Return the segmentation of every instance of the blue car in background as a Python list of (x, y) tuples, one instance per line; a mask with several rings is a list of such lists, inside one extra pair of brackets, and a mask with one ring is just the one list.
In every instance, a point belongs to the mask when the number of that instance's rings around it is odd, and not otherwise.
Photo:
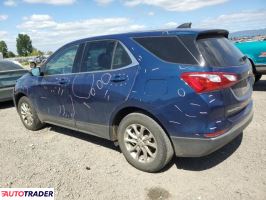
[(256, 82), (260, 80), (263, 74), (266, 74), (266, 41), (250, 41), (246, 42), (240, 42), (235, 44), (243, 53), (244, 54), (248, 57), (252, 64), (253, 70), (253, 72), (255, 76), (255, 80)]
[(148, 172), (155, 172), (160, 170), (170, 161), (174, 154), (181, 157), (198, 157), (208, 155), (228, 143), (240, 134), (251, 121), (253, 116), (252, 89), (254, 78), (251, 65), (247, 58), (228, 40), (228, 32), (224, 30), (204, 30), (180, 28), (173, 30), (147, 31), (103, 36), (83, 39), (67, 44), (54, 53), (40, 68), (36, 68), (18, 80), (14, 92), (14, 101), (18, 112), (25, 127), (30, 130), (38, 130), (46, 123), (57, 125), (101, 137), (118, 143), (122, 152), (129, 163), (139, 169)]

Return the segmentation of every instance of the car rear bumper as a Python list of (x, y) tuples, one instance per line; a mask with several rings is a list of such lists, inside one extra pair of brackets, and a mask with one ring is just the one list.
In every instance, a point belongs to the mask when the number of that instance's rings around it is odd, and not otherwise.
[(13, 88), (15, 87), (9, 87), (5, 88), (1, 88), (0, 91), (0, 102), (8, 101), (13, 99)]
[(176, 156), (183, 157), (201, 157), (209, 154), (213, 152), (227, 144), (239, 135), (248, 125), (252, 120), (253, 116), (253, 112), (251, 109), (251, 111), (243, 120), (233, 127), (228, 131), (222, 135), (215, 138), (196, 138), (178, 137), (172, 136), (171, 138), (174, 148)]
[(266, 64), (257, 64), (255, 65), (256, 69), (257, 72), (262, 74), (266, 74)]

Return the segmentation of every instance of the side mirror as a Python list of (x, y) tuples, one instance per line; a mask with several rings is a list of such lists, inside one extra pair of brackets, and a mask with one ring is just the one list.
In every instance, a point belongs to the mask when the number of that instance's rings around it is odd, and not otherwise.
[(35, 67), (37, 68), (33, 68), (31, 71), (31, 74), (34, 76), (41, 76), (41, 72), (39, 67)]

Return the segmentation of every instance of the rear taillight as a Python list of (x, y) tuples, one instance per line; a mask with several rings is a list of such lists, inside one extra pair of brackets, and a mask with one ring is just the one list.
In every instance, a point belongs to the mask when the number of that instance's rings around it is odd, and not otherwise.
[(236, 83), (237, 81), (238, 83), (238, 78), (237, 74), (222, 72), (186, 72), (181, 75), (182, 79), (192, 88), (198, 93), (208, 92), (221, 89), (230, 87)]

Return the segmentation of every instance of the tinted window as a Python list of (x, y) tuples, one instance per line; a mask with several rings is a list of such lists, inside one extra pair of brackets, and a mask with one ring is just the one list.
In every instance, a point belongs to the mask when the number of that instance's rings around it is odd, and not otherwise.
[(0, 71), (4, 71), (13, 70), (22, 69), (20, 66), (10, 61), (0, 61)]
[(175, 36), (170, 36), (172, 37), (153, 37), (133, 38), (146, 49), (161, 59), (168, 62), (178, 63), (185, 64), (198, 64), (197, 60), (195, 58), (190, 52), (186, 46), (181, 40), (181, 39)]
[(106, 70), (111, 69), (112, 59), (116, 41), (107, 40), (103, 40), (105, 41), (99, 41), (89, 42), (87, 43), (85, 48), (81, 66), (82, 66), (82, 71), (85, 72), (93, 71)]
[(197, 40), (198, 45), (199, 49), (205, 60), (207, 66), (221, 67), (230, 66), (235, 66), (243, 64), (244, 60), (243, 59), (243, 55), (227, 38), (221, 37), (214, 37), (210, 38), (206, 38)]
[(112, 68), (115, 69), (123, 67), (131, 64), (132, 63), (131, 59), (122, 45), (118, 42), (115, 50), (113, 62)]
[(76, 46), (69, 47), (61, 51), (50, 60), (46, 65), (46, 73), (47, 75), (64, 74), (72, 73), (72, 71), (76, 55), (77, 51), (79, 46), (78, 45), (74, 45)]

